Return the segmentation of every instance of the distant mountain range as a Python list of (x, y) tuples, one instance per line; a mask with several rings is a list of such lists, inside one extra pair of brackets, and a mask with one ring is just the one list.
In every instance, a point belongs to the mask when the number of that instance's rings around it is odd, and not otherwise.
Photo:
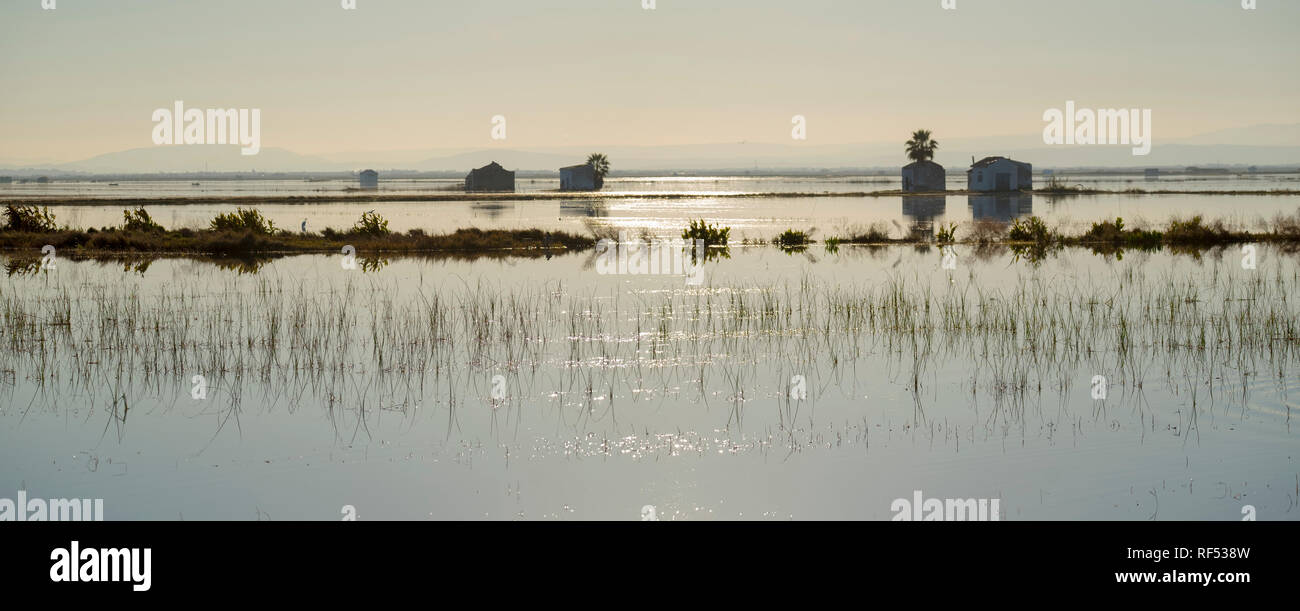
[[(589, 152), (606, 152), (616, 172), (653, 172), (719, 170), (755, 170), (763, 172), (818, 169), (836, 170), (897, 168), (906, 163), (901, 139), (895, 143), (818, 145), (810, 143), (738, 143), (665, 146), (593, 146), (575, 147), (452, 149), (334, 153), (326, 155), (304, 155), (278, 148), (263, 148), (258, 156), (243, 156), (234, 145), (157, 146), (103, 154), (82, 161), (57, 164), (0, 163), (0, 172), (19, 176), (39, 174), (132, 174), (217, 172), (353, 172), (365, 169), (463, 173), (494, 161), (512, 170), (556, 172), (560, 167), (583, 162)], [(941, 146), (935, 161), (952, 169), (965, 169), (973, 159), (999, 154), (1030, 162), (1037, 168), (1112, 168), (1210, 166), (1259, 166), (1300, 168), (1300, 124), (1253, 126), (1223, 130), (1163, 143), (1157, 131), (1150, 156), (1132, 156), (1130, 146), (1046, 146), (1039, 135), (946, 139), (936, 133)]]

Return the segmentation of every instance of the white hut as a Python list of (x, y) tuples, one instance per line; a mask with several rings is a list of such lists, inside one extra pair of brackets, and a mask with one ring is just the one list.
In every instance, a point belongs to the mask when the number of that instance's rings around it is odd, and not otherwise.
[(360, 187), (364, 189), (378, 189), (378, 173), (370, 168), (360, 173)]
[(561, 168), (561, 191), (593, 191), (600, 190), (603, 186), (603, 179), (596, 175), (594, 168), (589, 163)]
[(994, 156), (985, 158), (973, 164), (967, 173), (969, 191), (984, 192), (1009, 192), (1023, 190), (1032, 190), (1032, 164), (1015, 161), (1005, 157)]

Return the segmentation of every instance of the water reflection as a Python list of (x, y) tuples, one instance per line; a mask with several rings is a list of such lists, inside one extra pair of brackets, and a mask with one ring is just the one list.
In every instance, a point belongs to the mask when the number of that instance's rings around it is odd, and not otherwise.
[(973, 195), (968, 196), (968, 205), (973, 220), (992, 220), (1009, 223), (1016, 218), (1033, 215), (1033, 205), (1032, 194)]
[(584, 200), (580, 201), (564, 201), (560, 203), (560, 212), (562, 216), (577, 217), (600, 218), (608, 217), (609, 213), (608, 208), (605, 202), (596, 200)]
[(940, 196), (926, 196), (922, 197), (902, 197), (902, 214), (914, 222), (921, 221), (932, 221), (945, 215), (946, 210), (946, 197)]
[(134, 273), (144, 275), (148, 270), (151, 265), (156, 259), (145, 259), (143, 260), (131, 260), (123, 261), (123, 272)]
[[(581, 517), (612, 518), (659, 495), (645, 470), (704, 467), (718, 474), (709, 489), (746, 518), (770, 506), (767, 464), (795, 471), (775, 484), (782, 499), (803, 495), (807, 503), (775, 507), (815, 518), (839, 514), (843, 488), (807, 489), (830, 469), (844, 481), (867, 459), (893, 466), (901, 489), (945, 464), (954, 478), (999, 491), (1030, 518), (1057, 517), (1064, 507), (1087, 519), (1154, 515), (1154, 503), (1133, 509), (1133, 497), (1158, 489), (1161, 517), (1212, 518), (1225, 512), (1209, 482), (1228, 481), (1256, 501), (1286, 504), (1286, 483), (1295, 486), (1287, 389), (1295, 386), (1299, 351), (1291, 333), (1297, 316), (1295, 262), (1264, 250), (1256, 283), (1230, 250), (1208, 256), (1203, 265), (1156, 252), (1115, 264), (1071, 248), (1041, 268), (980, 264), (960, 245), (961, 273), (942, 275), (938, 248), (842, 246), (842, 256), (781, 255), (771, 247), (738, 248), (696, 288), (676, 278), (604, 275), (579, 269), (582, 253), (541, 260), (429, 266), (399, 256), (379, 275), (344, 273), (333, 254), (279, 259), (256, 279), (158, 262), (140, 279), (120, 273), (121, 261), (100, 267), (63, 259), (49, 277), (6, 279), (0, 358), (0, 447), (26, 468), (17, 474), (47, 489), (75, 485), (106, 464), (129, 459), (131, 475), (103, 483), (118, 517), (229, 516), (271, 505), (277, 517), (311, 517), (334, 506), (322, 495), (356, 495), (377, 480), (392, 491), (394, 518), (540, 516), (567, 503), (575, 473), (615, 492), (614, 509), (577, 503)], [(203, 506), (158, 492), (188, 481), (221, 483)], [(427, 489), (455, 490), (470, 506), (430, 505)], [(481, 492), (504, 483), (536, 492), (502, 501)], [(1162, 483), (1194, 479), (1197, 492), (1166, 493)], [(284, 485), (290, 479), (329, 482), (324, 493)], [(1105, 375), (1110, 398), (1097, 400), (1090, 380)], [(852, 512), (890, 501), (854, 497)], [(1069, 505), (1040, 505), (1042, 497), (1068, 497)], [(205, 398), (194, 396), (195, 375), (204, 376)], [(89, 447), (93, 466), (71, 469)], [(498, 375), (507, 392), (495, 396)]]
[(494, 220), (500, 217), (508, 207), (512, 208), (514, 204), (501, 203), (495, 202), (475, 202), (470, 204), (470, 208), (476, 213), (480, 213), (490, 219)]
[(940, 196), (926, 196), (922, 197), (902, 197), (902, 214), (910, 220), (908, 231), (910, 239), (928, 242), (934, 238), (934, 220), (944, 215), (946, 208), (946, 197)]
[(277, 258), (272, 256), (267, 256), (247, 255), (249, 256), (225, 257), (216, 257), (198, 260), (207, 260), (221, 269), (235, 272), (239, 275), (254, 275), (261, 271), (265, 265)]
[(6, 276), (9, 276), (35, 274), (41, 270), (41, 263), (40, 259), (34, 258), (26, 258), (14, 257), (8, 259), (5, 263)]

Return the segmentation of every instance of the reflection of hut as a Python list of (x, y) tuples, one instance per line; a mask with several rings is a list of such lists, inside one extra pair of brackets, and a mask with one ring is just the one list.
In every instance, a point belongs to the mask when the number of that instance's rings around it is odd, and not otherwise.
[(942, 165), (929, 161), (919, 161), (907, 165), (902, 168), (902, 190), (908, 192), (944, 191), (946, 187), (946, 172)]
[(1032, 215), (1032, 194), (1001, 194), (999, 195), (968, 195), (968, 204), (973, 220), (982, 220), (987, 219), (1002, 222), (1010, 222), (1019, 217)]
[(609, 213), (607, 208), (604, 202), (592, 200), (593, 201), (566, 201), (560, 203), (560, 212), (562, 216), (585, 217), (595, 218), (600, 217), (607, 217)]
[(507, 206), (504, 204), (493, 202), (477, 202), (470, 205), (471, 209), (484, 214), (491, 219), (495, 219), (501, 216)]
[(360, 187), (364, 189), (378, 189), (378, 173), (370, 168), (360, 173)]
[(603, 188), (603, 179), (596, 175), (594, 168), (589, 163), (561, 168), (561, 191), (594, 191)]
[(924, 197), (902, 197), (902, 214), (915, 221), (931, 221), (944, 215), (946, 207), (946, 198), (941, 196), (928, 196)]
[(910, 241), (927, 242), (934, 240), (934, 225), (933, 221), (916, 221), (910, 225), (908, 231)]
[(515, 192), (515, 172), (509, 171), (494, 161), (488, 165), (471, 171), (465, 178), (465, 191), (494, 191)]
[(967, 172), (968, 184), (968, 190), (984, 192), (1007, 192), (1032, 189), (1032, 164), (1015, 161), (1005, 157), (994, 156), (985, 158), (973, 164)]

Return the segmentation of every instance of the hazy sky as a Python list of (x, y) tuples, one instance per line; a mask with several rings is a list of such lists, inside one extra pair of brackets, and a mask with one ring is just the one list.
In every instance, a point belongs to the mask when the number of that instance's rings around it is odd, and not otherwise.
[[(0, 0), (0, 160), (71, 161), (118, 150), (151, 146), (151, 112), (180, 98), (194, 108), (261, 108), (263, 145), (309, 154), (402, 149), (679, 144), (751, 141), (789, 143), (792, 115), (808, 117), (808, 144), (905, 140), (910, 129), (928, 127), (940, 138), (1039, 133), (1044, 110), (1074, 99), (1083, 107), (1152, 108), (1156, 138), (1167, 140), (1235, 126), (1296, 122), (1300, 99), (1300, 0), (1259, 0), (1256, 11), (1242, 10), (1240, 0), (956, 0), (957, 10), (942, 10), (940, 0), (657, 0), (656, 10), (643, 10), (641, 0), (357, 0), (357, 10), (342, 10), (339, 0), (57, 0), (56, 10), (42, 10), (40, 0)], [(508, 120), (508, 140), (491, 141), (491, 117), (500, 114)]]

